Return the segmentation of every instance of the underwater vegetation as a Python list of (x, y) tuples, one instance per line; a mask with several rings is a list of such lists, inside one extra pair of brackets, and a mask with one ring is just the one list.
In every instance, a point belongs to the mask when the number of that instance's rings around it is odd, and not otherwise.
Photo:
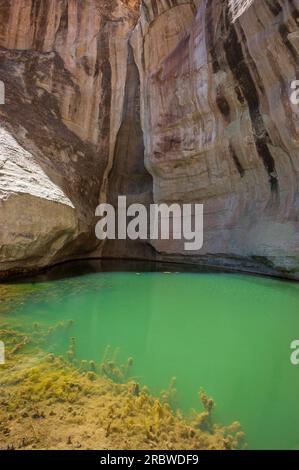
[(117, 365), (117, 352), (108, 346), (101, 361), (77, 361), (76, 356), (76, 339), (71, 336), (68, 351), (64, 357), (45, 352), (42, 346), (46, 338), (56, 328), (68, 328), (67, 324), (62, 323), (44, 332), (39, 324), (35, 324), (30, 333), (16, 329), (10, 329), (4, 324), (0, 325), (0, 336), (6, 346), (6, 364), (1, 366), (0, 383), (0, 449), (222, 449), (236, 449), (245, 447), (244, 435), (237, 421), (229, 426), (221, 426), (213, 423), (213, 413), (214, 403), (202, 389), (199, 393), (199, 406), (202, 402), (203, 411), (194, 411), (188, 418), (172, 407), (172, 402), (175, 398), (175, 378), (171, 382), (169, 388), (158, 397), (151, 395), (146, 387), (141, 386), (136, 379), (129, 377), (133, 361), (130, 357), (125, 365)]
[(9, 284), (0, 284), (0, 314), (8, 314), (13, 311), (17, 311), (23, 307), (29, 298), (36, 306), (41, 301), (46, 301), (51, 302), (55, 301), (59, 302), (62, 297), (66, 296), (70, 298), (74, 297), (88, 289), (97, 292), (111, 288), (110, 284), (103, 278), (100, 282), (87, 276), (86, 279), (78, 278), (73, 278), (71, 285), (65, 280), (58, 281), (54, 289), (50, 282), (40, 282)]

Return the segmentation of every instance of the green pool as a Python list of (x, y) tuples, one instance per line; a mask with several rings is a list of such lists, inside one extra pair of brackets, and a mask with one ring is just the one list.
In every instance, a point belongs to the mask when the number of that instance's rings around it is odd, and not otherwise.
[(242, 424), (250, 448), (292, 449), (299, 448), (299, 366), (292, 365), (290, 343), (299, 337), (299, 284), (264, 278), (243, 275), (173, 272), (96, 272), (58, 280), (45, 280), (1, 286), (0, 322), (26, 329), (51, 326), (66, 321), (71, 325), (66, 329), (53, 329), (44, 348), (56, 354), (66, 354), (71, 337), (76, 337), (77, 358), (100, 362), (107, 346), (118, 355), (117, 360), (121, 363), (131, 357), (135, 360), (131, 374), (143, 384), (147, 385), (152, 393), (158, 393), (169, 386), (172, 378), (176, 377), (177, 396), (174, 405), (188, 413), (193, 407), (199, 408), (198, 390), (202, 387), (216, 401), (215, 421), (226, 425), (237, 419)]

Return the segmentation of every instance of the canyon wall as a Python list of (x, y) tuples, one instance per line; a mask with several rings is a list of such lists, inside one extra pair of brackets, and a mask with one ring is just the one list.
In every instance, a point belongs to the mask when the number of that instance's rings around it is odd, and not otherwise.
[(75, 257), (84, 257), (99, 245), (95, 235), (95, 211), (101, 196), (105, 198), (108, 175), (113, 164), (114, 146), (121, 123), (124, 101), (128, 56), (128, 39), (138, 19), (135, 0), (128, 0), (125, 4), (118, 0), (0, 0), (0, 78), (5, 86), (5, 104), (0, 105), (0, 270), (3, 275), (16, 270), (23, 271), (36, 268)]
[(199, 252), (185, 252), (182, 241), (159, 241), (154, 243), (155, 249), (165, 257), (212, 265), (236, 267), (247, 270), (297, 276), (299, 271), (299, 208), (298, 185), (299, 157), (299, 107), (290, 102), (291, 82), (298, 77), (299, 53), (299, 0), (232, 1), (217, 0), (205, 1), (167, 1), (145, 0), (141, 18), (131, 38), (141, 76), (142, 122), (145, 139), (145, 164), (154, 181), (153, 193), (155, 202), (204, 203), (204, 246)]
[[(129, 257), (169, 260), (299, 278), (299, 207), (298, 184), (299, 158), (299, 107), (290, 102), (291, 82), (298, 78), (299, 30), (299, 0), (144, 0), (139, 11), (139, 1), (72, 0), (0, 0), (0, 78), (6, 86), (6, 103), (0, 106), (0, 269), (3, 275), (15, 270), (32, 269), (68, 259), (90, 256)], [(128, 195), (128, 202), (204, 203), (204, 246), (199, 252), (185, 252), (182, 241), (172, 240), (99, 243), (95, 237), (95, 208), (99, 202), (116, 202), (118, 195)]]

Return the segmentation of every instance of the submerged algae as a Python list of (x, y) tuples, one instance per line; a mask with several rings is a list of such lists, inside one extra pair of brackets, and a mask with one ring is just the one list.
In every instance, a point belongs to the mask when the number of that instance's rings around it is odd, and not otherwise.
[[(40, 347), (42, 341), (46, 334), (39, 330), (40, 338), (35, 331), (32, 335), (3, 328), (0, 332), (5, 339), (7, 351), (7, 363), (1, 367), (0, 385), (1, 389), (0, 410), (0, 449), (7, 449), (183, 449), (234, 449), (243, 447), (244, 437), (238, 422), (226, 427), (213, 424), (212, 417), (213, 402), (202, 391), (199, 395), (206, 411), (194, 415), (188, 419), (179, 412), (172, 409), (165, 394), (162, 398), (152, 396), (145, 387), (141, 387), (135, 380), (124, 380), (132, 359), (123, 367), (106, 364), (112, 361), (106, 356), (103, 360), (98, 375), (96, 364), (87, 363), (78, 367), (75, 358), (75, 338), (71, 340), (72, 361), (50, 354), (46, 355)], [(170, 388), (171, 395), (174, 383)]]

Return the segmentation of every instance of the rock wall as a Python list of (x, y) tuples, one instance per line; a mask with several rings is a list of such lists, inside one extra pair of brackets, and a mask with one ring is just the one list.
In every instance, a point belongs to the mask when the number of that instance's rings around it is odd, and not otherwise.
[[(139, 0), (9, 0), (0, 0), (0, 78), (6, 86), (6, 104), (0, 106), (1, 133), (0, 138), (0, 268), (3, 275), (12, 270), (31, 269), (72, 258), (89, 256), (138, 257), (179, 261), (299, 278), (299, 208), (298, 185), (299, 157), (299, 108), (290, 102), (291, 82), (298, 77), (299, 31), (299, 0), (143, 0), (140, 9)], [(200, 252), (185, 252), (182, 243), (174, 240), (145, 243), (98, 243), (94, 234), (94, 209), (100, 201), (116, 202), (117, 195), (127, 195), (130, 202), (204, 203), (204, 246)]]
[(194, 263), (202, 263), (298, 277), (299, 267), (299, 208), (298, 185), (299, 155), (299, 108), (290, 103), (291, 83), (298, 76), (299, 54), (299, 2), (294, 0), (244, 1), (204, 0), (195, 2), (184, 0), (169, 1), (144, 0), (142, 16), (131, 38), (140, 72), (142, 92), (142, 121), (145, 138), (145, 163), (154, 180), (154, 201), (159, 202), (196, 202), (204, 204), (204, 247), (199, 253), (185, 252), (181, 242), (158, 241), (154, 246), (164, 257), (181, 259)]
[(0, 106), (1, 137), (0, 142), (0, 269), (3, 276), (11, 271), (32, 269), (74, 257), (84, 257), (98, 246), (94, 231), (96, 221), (94, 216), (100, 197), (105, 199), (107, 179), (112, 163), (116, 138), (120, 127), (124, 100), (129, 36), (138, 18), (136, 14), (136, 2), (113, 0), (0, 0), (0, 79), (5, 83), (5, 104)]

